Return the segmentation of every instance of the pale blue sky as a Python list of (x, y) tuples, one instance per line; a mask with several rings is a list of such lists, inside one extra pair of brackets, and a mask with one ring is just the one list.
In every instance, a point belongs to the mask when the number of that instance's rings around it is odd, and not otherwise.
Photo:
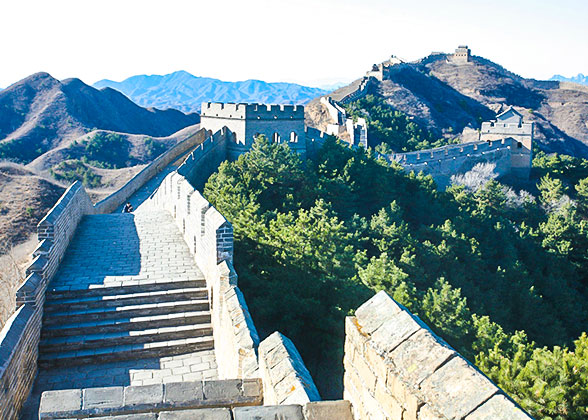
[(57, 78), (78, 77), (89, 84), (103, 78), (118, 80), (137, 74), (164, 74), (183, 69), (197, 75), (229, 80), (260, 79), (270, 81), (287, 81), (314, 85), (358, 78), (374, 63), (384, 61), (391, 53), (411, 61), (434, 51), (451, 52), (459, 44), (468, 44), (474, 54), (484, 56), (525, 77), (548, 78), (555, 73), (574, 75), (580, 72), (588, 73), (588, 0), (495, 0), (491, 1), (469, 0), (338, 0), (213, 0), (209, 1), (191, 0), (0, 0), (0, 87), (4, 87), (34, 72), (47, 71)]

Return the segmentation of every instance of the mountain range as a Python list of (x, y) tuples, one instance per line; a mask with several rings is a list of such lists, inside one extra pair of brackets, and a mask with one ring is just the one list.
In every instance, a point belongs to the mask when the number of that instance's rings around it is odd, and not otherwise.
[[(145, 109), (137, 105), (118, 91), (108, 88), (99, 90), (85, 84), (78, 79), (58, 80), (46, 73), (36, 73), (0, 91), (0, 243), (9, 245), (25, 242), (34, 231), (38, 222), (54, 204), (68, 185), (77, 179), (91, 182), (96, 189), (90, 189), (90, 196), (96, 201), (121, 187), (157, 154), (187, 137), (198, 128), (199, 116), (174, 110)], [(106, 165), (115, 157), (120, 157), (119, 165)]]
[(258, 80), (250, 80), (234, 82), (221, 81), (217, 79), (195, 76), (185, 71), (178, 71), (167, 75), (140, 75), (131, 77), (121, 82), (102, 80), (92, 85), (97, 88), (109, 87), (120, 91), (140, 106), (164, 109), (172, 108), (187, 112), (199, 112), (202, 102), (213, 101), (222, 102), (268, 103), (275, 104), (305, 104), (314, 98), (328, 92), (318, 88), (303, 86), (291, 83), (270, 83)]
[(143, 134), (153, 136), (167, 136), (183, 128), (200, 122), (197, 113), (188, 115), (176, 110), (145, 109), (135, 104), (125, 96), (114, 89), (106, 88), (99, 90), (85, 84), (78, 79), (57, 80), (47, 73), (36, 73), (12, 85), (0, 92), (0, 159), (7, 159), (23, 163), (28, 163), (54, 148), (63, 147), (73, 140), (95, 129), (100, 129), (133, 134)]
[(566, 77), (559, 75), (554, 75), (550, 80), (567, 82), (571, 82), (580, 84), (588, 86), (588, 77), (581, 73), (578, 74), (578, 75), (570, 77)]
[[(462, 133), (466, 129), (479, 129), (481, 122), (489, 120), (508, 106), (513, 106), (523, 115), (525, 120), (535, 122), (535, 137), (541, 148), (549, 152), (559, 152), (577, 156), (588, 157), (588, 87), (573, 83), (556, 81), (541, 81), (523, 78), (484, 58), (473, 56), (469, 63), (460, 65), (452, 62), (450, 55), (436, 53), (415, 62), (393, 65), (384, 81), (373, 79), (368, 88), (369, 93), (383, 98), (390, 107), (407, 115), (439, 136), (453, 137)], [(326, 130), (328, 115), (316, 99), (306, 106), (307, 123), (317, 128)], [(338, 101), (356, 89), (361, 79), (339, 89), (329, 95)]]

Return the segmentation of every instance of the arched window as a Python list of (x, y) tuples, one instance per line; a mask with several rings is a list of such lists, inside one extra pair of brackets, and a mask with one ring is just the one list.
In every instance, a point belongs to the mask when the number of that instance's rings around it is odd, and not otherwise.
[(297, 144), (298, 140), (298, 136), (295, 132), (291, 132), (290, 135), (290, 140), (288, 141), (292, 142), (296, 142)]
[(272, 141), (275, 143), (279, 143), (280, 141), (280, 135), (276, 132), (274, 132), (272, 136)]

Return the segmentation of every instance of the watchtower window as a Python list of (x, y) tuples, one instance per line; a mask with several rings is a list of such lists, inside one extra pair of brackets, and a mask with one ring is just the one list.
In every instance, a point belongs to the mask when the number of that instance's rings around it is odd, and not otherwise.
[(521, 149), (522, 147), (522, 143), (521, 142), (517, 142), (517, 148)]

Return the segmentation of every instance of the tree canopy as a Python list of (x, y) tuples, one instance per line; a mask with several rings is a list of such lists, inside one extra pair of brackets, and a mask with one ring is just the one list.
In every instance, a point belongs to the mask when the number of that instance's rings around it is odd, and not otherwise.
[[(313, 160), (303, 161), (284, 144), (274, 144), (261, 136), (250, 151), (236, 161), (223, 163), (205, 186), (204, 195), (235, 226), (235, 264), (242, 288), (261, 336), (278, 329), (294, 340), (325, 398), (341, 396), (344, 318), (377, 291), (384, 290), (413, 312), (539, 419), (586, 419), (588, 404), (588, 339), (586, 335), (588, 284), (588, 226), (579, 203), (588, 181), (578, 181), (568, 190), (540, 180), (541, 198), (517, 192), (493, 179), (473, 190), (456, 185), (439, 192), (431, 177), (406, 172), (377, 158), (370, 150), (348, 148), (330, 137)], [(571, 199), (556, 206), (547, 203), (563, 198), (567, 191), (577, 191), (578, 201)], [(547, 170), (549, 180), (559, 179)]]

